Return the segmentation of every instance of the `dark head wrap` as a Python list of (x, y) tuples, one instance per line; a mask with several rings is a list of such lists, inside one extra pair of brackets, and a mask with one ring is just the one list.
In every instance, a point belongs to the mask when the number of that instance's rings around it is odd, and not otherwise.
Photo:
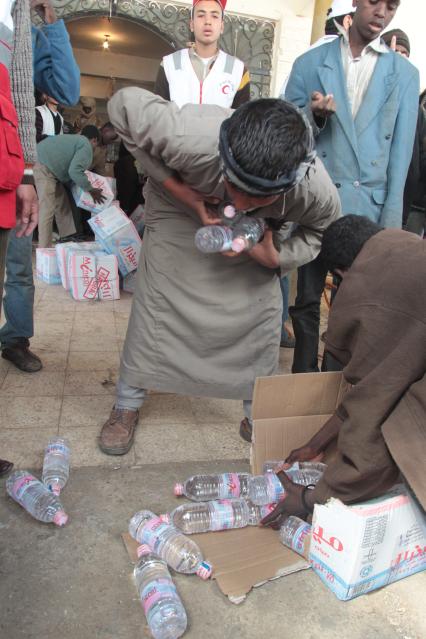
[(306, 117), (302, 111), (292, 104), (290, 106), (295, 110), (304, 121), (306, 128), (305, 134), (306, 138), (306, 156), (296, 169), (280, 174), (274, 179), (268, 179), (256, 176), (245, 172), (243, 168), (239, 165), (233, 155), (228, 138), (229, 118), (223, 121), (220, 129), (219, 142), (219, 149), (223, 167), (222, 168), (224, 176), (239, 189), (247, 193), (256, 197), (265, 197), (280, 194), (291, 189), (304, 178), (308, 170), (313, 163), (316, 155), (314, 138), (311, 127)]

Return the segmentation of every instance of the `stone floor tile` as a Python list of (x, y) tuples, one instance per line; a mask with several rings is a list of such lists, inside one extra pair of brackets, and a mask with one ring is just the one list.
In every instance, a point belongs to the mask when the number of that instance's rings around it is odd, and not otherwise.
[(86, 334), (84, 337), (71, 336), (69, 347), (70, 352), (77, 351), (87, 351), (110, 352), (118, 352), (118, 342), (115, 336), (103, 336)]
[(239, 436), (239, 421), (230, 423), (202, 423), (199, 427), (201, 435), (205, 443), (205, 447), (208, 459), (213, 460), (231, 459), (234, 460), (240, 459), (246, 462), (249, 460), (250, 452), (250, 445)]
[(134, 447), (125, 455), (116, 456), (106, 455), (99, 449), (97, 444), (99, 433), (99, 428), (93, 427), (84, 429), (78, 428), (68, 428), (60, 426), (59, 430), (59, 434), (67, 439), (70, 445), (71, 453), (71, 472), (74, 465), (74, 468), (91, 466), (124, 467), (132, 466), (136, 463), (136, 459)]
[(141, 421), (147, 421), (148, 423), (160, 421), (167, 423), (190, 423), (195, 424), (196, 420), (192, 408), (190, 398), (183, 396), (168, 394), (160, 395), (148, 395), (141, 409)]
[(65, 383), (63, 392), (64, 396), (99, 395), (108, 395), (115, 396), (115, 389), (117, 378), (117, 368), (111, 368), (98, 371), (68, 371), (66, 374)]
[(196, 420), (200, 423), (206, 422), (209, 423), (221, 422), (229, 423), (234, 420), (238, 425), (244, 416), (242, 404), (242, 400), (233, 400), (219, 399), (200, 397), (195, 397), (190, 400)]
[(191, 461), (205, 460), (210, 458), (199, 428), (193, 425), (184, 423), (173, 423), (155, 422), (151, 423), (140, 420), (136, 435), (135, 445), (136, 453), (136, 460), (138, 464), (152, 464), (164, 462)]
[(58, 434), (58, 425), (47, 428), (23, 428), (7, 429), (0, 428), (0, 449), (2, 458), (6, 458), (14, 463), (16, 469), (41, 469), (44, 455), (44, 448), (49, 438)]
[(58, 427), (62, 401), (62, 396), (54, 396), (32, 397), (30, 402), (27, 397), (14, 397), (12, 401), (10, 397), (2, 396), (0, 399), (0, 429), (25, 429), (36, 428), (38, 429)]
[(43, 321), (38, 320), (35, 324), (35, 329), (34, 333), (36, 338), (51, 338), (56, 340), (62, 338), (68, 338), (71, 336), (73, 328), (73, 323), (68, 321), (62, 322), (52, 322), (48, 319)]
[(54, 335), (47, 333), (37, 334), (37, 332), (31, 340), (31, 347), (35, 352), (40, 349), (48, 351), (57, 351), (67, 352), (69, 348), (71, 338), (70, 334), (65, 333), (60, 335)]
[(47, 322), (50, 322), (60, 324), (73, 324), (75, 315), (74, 313), (63, 314), (65, 313), (50, 313), (46, 317), (46, 311), (39, 311), (37, 308), (34, 313), (34, 318), (36, 327)]
[(108, 313), (114, 310), (113, 302), (102, 302), (98, 300), (94, 300), (92, 301), (75, 301), (75, 312), (77, 317), (84, 315), (88, 315), (90, 316), (94, 313)]
[(67, 365), (68, 371), (101, 371), (107, 369), (119, 370), (120, 359), (117, 351), (108, 351), (104, 352), (96, 351), (72, 351), (69, 353), (68, 366)]
[[(43, 367), (43, 371), (51, 372), (56, 371), (64, 371), (67, 367), (68, 351), (55, 351), (39, 348), (33, 349), (36, 355), (38, 355), (42, 361)], [(32, 343), (31, 346), (32, 349)]]
[(64, 386), (65, 373), (60, 371), (50, 372), (42, 370), (40, 372), (29, 374), (14, 369), (9, 371), (0, 390), (0, 396), (23, 397), (31, 398), (30, 403), (32, 398), (43, 397), (61, 396), (63, 392)]
[(86, 396), (63, 396), (62, 408), (60, 418), (60, 429), (79, 428), (84, 429), (93, 427), (97, 427), (99, 430), (108, 418), (114, 403), (114, 398), (109, 395), (90, 395)]
[(279, 365), (278, 374), (290, 374), (292, 366), (294, 351), (294, 349), (280, 348)]

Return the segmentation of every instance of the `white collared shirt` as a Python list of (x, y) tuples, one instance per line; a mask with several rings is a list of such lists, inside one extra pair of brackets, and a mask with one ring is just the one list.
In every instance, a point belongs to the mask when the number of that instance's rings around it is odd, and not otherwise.
[(341, 34), (341, 50), (343, 69), (346, 77), (347, 89), (352, 115), (355, 119), (364, 98), (380, 54), (389, 52), (388, 47), (381, 41), (381, 37), (379, 36), (364, 48), (359, 57), (354, 58), (350, 46), (348, 33), (339, 24), (339, 30)]

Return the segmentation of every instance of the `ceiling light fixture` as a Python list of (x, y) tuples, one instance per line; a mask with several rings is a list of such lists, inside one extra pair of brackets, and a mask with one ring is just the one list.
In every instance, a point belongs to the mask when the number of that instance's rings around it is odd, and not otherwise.
[(108, 50), (109, 48), (109, 41), (110, 35), (107, 35), (106, 33), (104, 41), (102, 45), (102, 46), (104, 50)]

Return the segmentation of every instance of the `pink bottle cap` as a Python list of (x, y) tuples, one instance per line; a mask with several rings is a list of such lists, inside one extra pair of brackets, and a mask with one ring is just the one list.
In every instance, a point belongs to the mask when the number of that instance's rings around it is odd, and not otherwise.
[(246, 247), (244, 239), (238, 237), (233, 240), (232, 245), (232, 250), (237, 253), (243, 252)]
[(171, 519), (169, 514), (165, 513), (166, 514), (162, 514), (158, 517), (160, 518), (162, 522), (169, 524), (170, 524)]
[(57, 496), (59, 496), (61, 491), (61, 487), (57, 484), (54, 484), (50, 486), (50, 488), (51, 492)]
[(151, 553), (152, 552), (150, 547), (148, 545), (144, 544), (140, 545), (139, 545), (137, 549), (137, 555), (139, 559), (140, 557)]
[(196, 573), (201, 579), (206, 580), (210, 578), (212, 574), (213, 570), (213, 569), (212, 565), (208, 562), (206, 561), (202, 561), (199, 565), (198, 569), (197, 569)]
[(235, 217), (236, 213), (234, 206), (230, 205), (226, 205), (223, 210), (223, 214), (225, 218), (231, 219)]
[(56, 525), (61, 527), (65, 525), (67, 523), (68, 519), (68, 515), (63, 511), (57, 511), (54, 516), (53, 521)]
[(176, 483), (174, 487), (174, 492), (175, 496), (181, 496), (183, 495), (184, 487), (182, 483)]

